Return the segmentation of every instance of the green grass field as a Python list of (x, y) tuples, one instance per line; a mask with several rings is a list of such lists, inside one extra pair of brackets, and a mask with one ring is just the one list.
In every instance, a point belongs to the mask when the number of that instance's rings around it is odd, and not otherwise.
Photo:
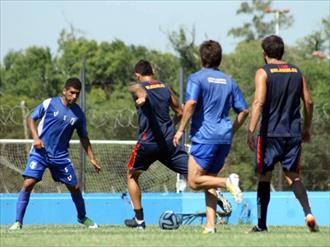
[(77, 225), (35, 225), (25, 227), (21, 230), (16, 232), (8, 231), (7, 227), (2, 226), (0, 229), (1, 236), (0, 247), (29, 246), (66, 246), (70, 247), (77, 246), (81, 247), (86, 246), (97, 246), (148, 247), (195, 247), (222, 246), (226, 247), (233, 246), (246, 246), (250, 247), (267, 246), (271, 247), (282, 246), (291, 246), (296, 247), (300, 246), (313, 247), (330, 246), (330, 227), (321, 227), (319, 233), (309, 233), (306, 227), (269, 227), (268, 233), (245, 233), (252, 227), (247, 225), (219, 225), (217, 234), (212, 234), (206, 235), (202, 234), (202, 225), (186, 226), (181, 226), (178, 230), (172, 231), (162, 231), (156, 226), (147, 226), (146, 231), (141, 231), (134, 229), (129, 229), (122, 226), (102, 226), (98, 229), (87, 229)]

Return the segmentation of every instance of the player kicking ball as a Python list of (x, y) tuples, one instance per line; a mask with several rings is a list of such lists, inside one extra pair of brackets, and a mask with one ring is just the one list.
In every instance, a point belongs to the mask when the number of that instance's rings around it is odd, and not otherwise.
[[(175, 125), (180, 119), (182, 115), (182, 108), (177, 99), (173, 91), (164, 83), (155, 79), (153, 70), (149, 61), (141, 60), (135, 66), (135, 75), (138, 82), (132, 85), (129, 89), (135, 100), (138, 118), (139, 128), (139, 138), (131, 154), (128, 164), (128, 171), (127, 176), (128, 190), (131, 198), (135, 216), (131, 219), (125, 219), (124, 224), (128, 227), (143, 230), (146, 226), (144, 219), (144, 213), (141, 201), (141, 189), (139, 183), (139, 177), (145, 171), (157, 160), (173, 171), (186, 177), (188, 171), (187, 166), (188, 155), (183, 144), (181, 143), (175, 147), (172, 142), (173, 137), (175, 133)], [(172, 109), (175, 115), (173, 121), (170, 116), (170, 109)]]
[[(23, 186), (19, 194), (16, 210), (16, 222), (8, 229), (13, 230), (18, 230), (22, 228), (24, 215), (29, 202), (31, 192), (36, 184), (41, 180), (46, 168), (49, 168), (54, 181), (64, 183), (70, 192), (78, 214), (78, 222), (89, 228), (97, 228), (98, 226), (95, 222), (86, 216), (86, 212), (84, 200), (76, 177), (74, 168), (69, 156), (69, 142), (75, 129), (76, 129), (81, 143), (97, 173), (100, 173), (101, 168), (95, 158), (88, 136), (85, 115), (79, 106), (76, 102), (79, 96), (81, 88), (81, 81), (77, 78), (69, 78), (66, 82), (61, 97), (55, 97), (44, 100), (41, 104), (37, 106), (28, 119), (28, 126), (31, 132), (33, 140), (33, 144), (25, 170), (22, 174), (24, 178)], [(36, 121), (40, 120), (38, 128)]]

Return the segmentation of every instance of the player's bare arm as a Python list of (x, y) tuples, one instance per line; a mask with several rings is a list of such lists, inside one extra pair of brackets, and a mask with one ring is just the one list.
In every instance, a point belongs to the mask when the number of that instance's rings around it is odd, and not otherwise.
[(136, 98), (136, 100), (135, 101), (138, 106), (143, 106), (145, 102), (147, 97), (147, 93), (145, 89), (140, 85), (136, 83), (136, 84), (131, 85), (129, 88), (129, 92), (131, 92)]
[(306, 79), (303, 76), (302, 79), (303, 81), (302, 96), (304, 111), (304, 121), (303, 128), (302, 139), (305, 143), (306, 142), (310, 141), (311, 135), (311, 129), (313, 113), (313, 102), (308, 86)]
[(188, 100), (185, 105), (184, 107), (183, 114), (180, 124), (180, 125), (173, 139), (173, 142), (174, 146), (180, 145), (179, 144), (185, 129), (189, 122), (194, 112), (197, 102), (198, 101), (192, 100)]
[(180, 122), (181, 119), (183, 114), (183, 109), (178, 100), (175, 94), (171, 89), (170, 92), (171, 90), (170, 106), (173, 111), (174, 111), (175, 115), (173, 120), (175, 125)]
[(263, 68), (256, 71), (255, 80), (255, 98), (252, 105), (251, 114), (251, 118), (248, 127), (248, 131), (247, 142), (251, 150), (255, 151), (256, 149), (256, 145), (254, 137), (254, 133), (257, 125), (259, 121), (260, 117), (266, 98), (266, 92), (267, 88), (266, 83), (267, 79), (267, 75)]
[(233, 124), (233, 133), (234, 135), (237, 131), (242, 125), (245, 121), (249, 114), (249, 111), (250, 110), (246, 109), (243, 111), (238, 113)]
[(28, 127), (31, 133), (31, 135), (33, 139), (33, 145), (36, 149), (40, 149), (44, 147), (43, 141), (39, 138), (39, 136), (37, 128), (37, 124), (35, 120), (30, 117), (28, 117), (27, 122)]
[(85, 138), (80, 138), (80, 141), (84, 149), (85, 150), (90, 161), (94, 167), (97, 173), (99, 173), (101, 170), (101, 166), (100, 166), (95, 158), (90, 141), (88, 137), (83, 137)]

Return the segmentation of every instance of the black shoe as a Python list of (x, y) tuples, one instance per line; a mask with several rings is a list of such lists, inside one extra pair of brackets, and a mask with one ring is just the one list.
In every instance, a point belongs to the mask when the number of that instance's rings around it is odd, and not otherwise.
[(144, 220), (143, 222), (139, 224), (136, 220), (135, 216), (134, 218), (130, 219), (126, 219), (124, 222), (124, 224), (128, 227), (139, 229), (143, 230), (143, 228), (144, 230), (146, 226)]
[(266, 228), (261, 228), (256, 225), (251, 229), (250, 229), (248, 233), (262, 232), (266, 232), (269, 230)]

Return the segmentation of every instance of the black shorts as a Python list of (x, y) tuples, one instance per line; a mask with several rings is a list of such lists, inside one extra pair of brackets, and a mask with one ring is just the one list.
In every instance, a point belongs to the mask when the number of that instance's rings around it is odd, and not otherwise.
[(301, 137), (276, 137), (258, 136), (257, 154), (256, 161), (256, 172), (259, 174), (264, 174), (268, 171), (274, 170), (274, 166), (277, 162), (281, 163), (283, 171), (295, 172), (299, 173), (300, 168), (301, 146)]
[(151, 164), (158, 160), (167, 167), (173, 171), (182, 175), (188, 175), (188, 155), (183, 145), (173, 146), (172, 140), (167, 142), (161, 146), (156, 143), (148, 143), (138, 142), (133, 149), (130, 158), (128, 165), (128, 170), (147, 170)]

